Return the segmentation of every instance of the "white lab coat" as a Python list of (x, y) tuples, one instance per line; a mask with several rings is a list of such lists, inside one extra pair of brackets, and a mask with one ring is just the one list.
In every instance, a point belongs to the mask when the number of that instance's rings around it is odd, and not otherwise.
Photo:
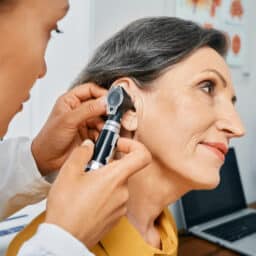
[[(31, 141), (23, 137), (0, 141), (0, 220), (6, 217), (27, 205), (41, 201), (46, 197), (51, 185), (41, 175), (37, 168), (35, 161), (31, 152)], [(24, 244), (18, 255), (21, 256), (71, 256), (92, 256), (92, 255), (83, 244), (66, 231), (54, 225), (48, 224), (42, 224), (39, 227), (37, 232), (34, 237)]]

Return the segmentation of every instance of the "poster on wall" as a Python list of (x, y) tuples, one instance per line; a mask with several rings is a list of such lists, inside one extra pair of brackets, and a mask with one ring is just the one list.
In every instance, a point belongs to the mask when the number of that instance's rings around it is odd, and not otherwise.
[(205, 27), (210, 28), (214, 28), (219, 29), (225, 32), (229, 40), (230, 45), (227, 57), (227, 63), (231, 66), (238, 67), (242, 68), (245, 64), (246, 49), (248, 48), (244, 31), (245, 31), (245, 22), (244, 15), (246, 7), (247, 0), (180, 0), (176, 0), (176, 15), (181, 18), (194, 21), (200, 24)]

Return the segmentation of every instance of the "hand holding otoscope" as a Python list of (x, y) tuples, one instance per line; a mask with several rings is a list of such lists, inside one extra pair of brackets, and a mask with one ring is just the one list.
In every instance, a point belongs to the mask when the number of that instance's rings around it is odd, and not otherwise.
[[(108, 118), (98, 138), (95, 147), (91, 140), (86, 140), (83, 144), (75, 149), (62, 167), (58, 176), (51, 188), (48, 198), (46, 219), (45, 222), (57, 225), (64, 229), (81, 241), (89, 248), (93, 247), (113, 226), (127, 211), (127, 202), (129, 198), (129, 193), (127, 185), (128, 178), (148, 165), (151, 161), (151, 155), (145, 147), (137, 141), (125, 138), (118, 139), (119, 135), (121, 118), (126, 111), (134, 107), (129, 96), (122, 87), (117, 86), (109, 91), (107, 99), (107, 110)], [(119, 152), (124, 153), (124, 155), (121, 159), (108, 163), (116, 145)], [(86, 165), (88, 170), (96, 170), (85, 173), (84, 171)], [(93, 118), (98, 116), (92, 114), (87, 119)], [(91, 104), (96, 104), (96, 100), (92, 100)]]
[(124, 113), (129, 110), (134, 110), (134, 106), (131, 98), (121, 86), (116, 86), (111, 88), (108, 94), (107, 99), (107, 112), (108, 118), (96, 142), (93, 156), (92, 160), (88, 166), (87, 165), (86, 171), (95, 170), (107, 164), (113, 155), (116, 144), (119, 137), (120, 130), (121, 126), (121, 119)]

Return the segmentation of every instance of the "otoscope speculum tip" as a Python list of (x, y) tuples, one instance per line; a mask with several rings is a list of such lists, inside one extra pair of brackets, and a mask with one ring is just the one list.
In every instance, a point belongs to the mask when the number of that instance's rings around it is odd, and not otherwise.
[(114, 115), (121, 111), (123, 113), (122, 114), (129, 110), (130, 109), (134, 109), (134, 105), (131, 98), (128, 93), (124, 90), (124, 88), (119, 85), (115, 86), (113, 86), (109, 91), (107, 98), (107, 114), (110, 115)]

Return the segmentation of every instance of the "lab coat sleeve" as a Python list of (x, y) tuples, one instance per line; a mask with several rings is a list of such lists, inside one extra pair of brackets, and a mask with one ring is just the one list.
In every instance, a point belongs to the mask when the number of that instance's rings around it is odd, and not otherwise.
[(0, 220), (12, 214), (18, 210), (30, 204), (36, 203), (44, 199), (47, 195), (51, 185), (41, 176), (34, 159), (31, 150), (31, 141), (27, 138), (21, 137), (19, 138), (4, 140), (0, 142), (0, 209)]
[(79, 241), (70, 234), (61, 228), (55, 225), (45, 223), (40, 225), (38, 229), (36, 234), (22, 246), (17, 256), (71, 256), (69, 255), (76, 256), (93, 256), (93, 254)]

